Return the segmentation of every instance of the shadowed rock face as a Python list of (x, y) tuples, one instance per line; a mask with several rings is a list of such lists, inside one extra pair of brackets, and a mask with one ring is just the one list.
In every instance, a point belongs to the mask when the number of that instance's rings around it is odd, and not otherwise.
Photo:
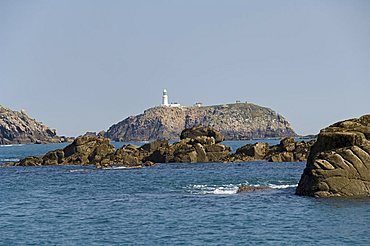
[(339, 122), (321, 130), (316, 143), (312, 146), (307, 164), (296, 191), (296, 194), (303, 195), (320, 197), (341, 196), (370, 196), (370, 115), (366, 115), (356, 119), (352, 119)]

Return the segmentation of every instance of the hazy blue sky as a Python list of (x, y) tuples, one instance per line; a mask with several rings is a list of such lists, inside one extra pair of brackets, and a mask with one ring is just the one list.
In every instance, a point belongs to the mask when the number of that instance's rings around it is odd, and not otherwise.
[(339, 120), (359, 116), (370, 112), (370, 1), (311, 0), (307, 1), (215, 0), (86, 1), (79, 0), (43, 1), (13, 1), (0, 0), (0, 104), (17, 110), (24, 109), (33, 117), (58, 130), (58, 134), (77, 135), (89, 131), (105, 130), (111, 125), (131, 115), (141, 113), (146, 108), (160, 104), (163, 87), (168, 89), (170, 100), (186, 105), (199, 101), (209, 105), (234, 102), (238, 100), (251, 102), (272, 108), (287, 118), (298, 133), (303, 134), (317, 133), (320, 129)]

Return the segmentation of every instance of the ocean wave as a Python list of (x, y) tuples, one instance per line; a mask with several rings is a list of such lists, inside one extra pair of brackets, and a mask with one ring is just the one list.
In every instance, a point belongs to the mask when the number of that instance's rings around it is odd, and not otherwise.
[(114, 167), (106, 167), (101, 169), (105, 170), (109, 170), (124, 169), (130, 169), (141, 168), (138, 166), (116, 166)]
[(15, 158), (5, 158), (1, 159), (0, 157), (0, 162), (16, 162), (20, 160), (21, 159)]
[(289, 188), (296, 187), (299, 185), (297, 184), (283, 184), (279, 185), (273, 184), (268, 184), (269, 187), (275, 189), (284, 189)]
[(91, 172), (91, 170), (87, 169), (72, 169), (74, 170), (70, 170), (68, 171), (72, 173), (77, 172)]
[(15, 147), (22, 146), (25, 144), (11, 144), (7, 145), (0, 145), (0, 147)]
[(229, 195), (236, 194), (238, 189), (237, 185), (230, 184), (226, 185), (212, 185), (200, 184), (196, 184), (194, 185), (190, 185), (186, 187), (185, 186), (186, 191), (192, 194), (201, 195), (213, 194), (216, 195)]
[(186, 191), (192, 194), (201, 195), (229, 195), (236, 194), (238, 189), (241, 185), (247, 185), (256, 187), (265, 186), (269, 187), (273, 189), (285, 189), (295, 187), (299, 184), (274, 184), (270, 183), (264, 184), (251, 184), (248, 182), (243, 182), (245, 183), (237, 184), (213, 185), (201, 184), (188, 185), (185, 188)]

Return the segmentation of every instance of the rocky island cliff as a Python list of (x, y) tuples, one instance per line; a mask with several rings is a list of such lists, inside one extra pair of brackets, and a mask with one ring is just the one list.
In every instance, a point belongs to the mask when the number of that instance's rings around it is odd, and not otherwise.
[(271, 109), (250, 103), (236, 103), (220, 105), (195, 107), (155, 107), (147, 110), (141, 115), (131, 116), (116, 124), (111, 126), (104, 135), (114, 141), (146, 141), (160, 139), (177, 139), (183, 129), (189, 128), (199, 125), (213, 127), (218, 130), (224, 135), (226, 140), (235, 140), (259, 138), (267, 138), (296, 136), (296, 134), (286, 119)]
[(9, 144), (16, 144), (39, 143), (54, 143), (67, 141), (67, 138), (61, 137), (56, 135), (56, 130), (52, 129), (40, 122), (30, 117), (26, 112), (22, 110), (21, 112), (15, 111), (0, 105), (0, 145)]

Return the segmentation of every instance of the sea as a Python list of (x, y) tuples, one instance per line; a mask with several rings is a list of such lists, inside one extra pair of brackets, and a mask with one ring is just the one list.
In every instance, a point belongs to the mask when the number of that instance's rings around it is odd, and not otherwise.
[[(217, 163), (189, 164), (159, 164), (153, 167), (137, 169), (125, 169), (115, 168), (99, 170), (92, 166), (71, 165), (67, 166), (21, 167), (0, 167), (0, 245), (370, 245), (370, 199), (321, 198), (303, 197), (295, 195), (295, 189), (305, 166), (304, 162), (280, 163), (271, 163), (263, 161), (229, 164)], [(42, 155), (51, 150), (65, 147), (67, 144), (47, 144), (43, 145), (14, 145), (0, 146), (0, 164), (8, 163), (30, 155)], [(268, 186), (272, 189), (251, 193), (236, 193), (238, 186), (243, 184), (257, 186)], [(225, 141), (233, 149), (254, 141)], [(273, 144), (279, 140), (262, 140)], [(114, 143), (117, 148), (124, 143)]]

